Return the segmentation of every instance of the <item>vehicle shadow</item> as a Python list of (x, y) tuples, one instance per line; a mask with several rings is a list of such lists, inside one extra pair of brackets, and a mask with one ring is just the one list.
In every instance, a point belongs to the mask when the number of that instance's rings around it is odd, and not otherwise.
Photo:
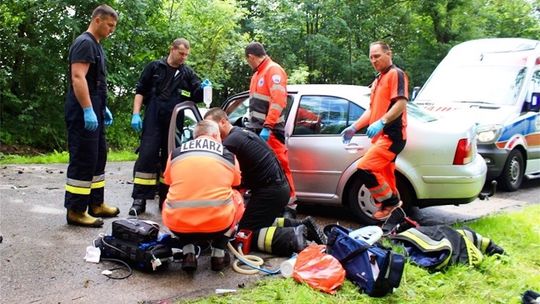
[(315, 205), (317, 204), (305, 203), (302, 202), (298, 204), (297, 210), (299, 218), (303, 218), (307, 216), (311, 216), (316, 218), (318, 224), (322, 225), (335, 224), (339, 224), (351, 228), (359, 227), (361, 226), (353, 216), (351, 212), (347, 207), (339, 206)]

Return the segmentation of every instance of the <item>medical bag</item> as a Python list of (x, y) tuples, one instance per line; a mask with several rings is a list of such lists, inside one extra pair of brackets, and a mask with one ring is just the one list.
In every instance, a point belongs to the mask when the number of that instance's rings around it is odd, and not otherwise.
[(398, 254), (384, 247), (377, 243), (371, 245), (362, 238), (354, 238), (349, 235), (351, 231), (344, 227), (337, 225), (328, 225), (324, 230), (328, 233), (327, 252), (336, 258), (342, 265), (346, 272), (346, 277), (356, 285), (364, 292), (370, 296), (375, 297), (382, 297), (389, 293), (393, 292), (393, 289), (399, 287), (404, 268), (405, 259), (403, 255)]
[(101, 250), (101, 258), (118, 259), (123, 261), (131, 265), (137, 269), (145, 271), (155, 271), (164, 268), (172, 258), (172, 250), (170, 246), (171, 235), (166, 233), (162, 234), (159, 233), (159, 225), (153, 222), (136, 219), (119, 219), (112, 222), (112, 231), (111, 235), (103, 235), (94, 241), (94, 246)]

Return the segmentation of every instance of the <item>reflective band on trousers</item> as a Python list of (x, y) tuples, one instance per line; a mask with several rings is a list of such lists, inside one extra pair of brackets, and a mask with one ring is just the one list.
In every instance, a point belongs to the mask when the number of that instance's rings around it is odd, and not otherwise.
[(91, 192), (92, 182), (90, 181), (85, 181), (68, 178), (66, 182), (65, 190), (68, 192), (75, 194), (85, 195), (89, 195)]
[(66, 191), (75, 194), (86, 195), (90, 195), (91, 191), (91, 188), (87, 188), (77, 187), (69, 185), (66, 185), (65, 188)]
[(278, 227), (271, 226), (273, 227), (263, 228), (259, 231), (259, 236), (257, 242), (257, 247), (265, 252), (272, 253), (272, 243), (273, 237), (277, 228)]
[(105, 184), (105, 176), (103, 173), (102, 175), (94, 176), (92, 180), (92, 183), (91, 188), (93, 189), (104, 188)]
[(153, 186), (151, 185), (156, 185), (157, 183), (156, 179), (150, 179), (134, 178), (133, 183), (135, 184), (144, 185), (148, 185)]
[(281, 227), (285, 227), (285, 218), (281, 217), (277, 218), (276, 218), (272, 226)]
[(212, 207), (217, 207), (224, 206), (228, 205), (232, 203), (232, 198), (227, 198), (229, 199), (219, 200), (193, 200), (187, 201), (189, 200), (175, 201), (166, 201), (167, 207), (173, 209), (191, 208)]
[(392, 197), (393, 194), (390, 188), (387, 183), (383, 183), (383, 184), (377, 187), (371, 188), (369, 190), (372, 195), (377, 201), (381, 202), (388, 199)]
[(134, 185), (135, 184), (142, 185), (147, 185), (152, 186), (157, 184), (156, 177), (157, 179), (157, 174), (153, 173), (135, 172), (135, 176), (133, 180)]

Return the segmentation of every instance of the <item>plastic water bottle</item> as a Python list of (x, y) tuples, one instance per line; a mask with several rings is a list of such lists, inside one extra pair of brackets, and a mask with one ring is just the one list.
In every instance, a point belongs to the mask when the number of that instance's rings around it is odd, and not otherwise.
[(210, 83), (203, 87), (203, 101), (206, 106), (206, 108), (209, 108), (212, 102), (212, 84)]
[(297, 255), (295, 254), (290, 258), (284, 261), (280, 264), (280, 271), (283, 277), (284, 277), (288, 278), (292, 276), (294, 269), (295, 264), (297, 259)]

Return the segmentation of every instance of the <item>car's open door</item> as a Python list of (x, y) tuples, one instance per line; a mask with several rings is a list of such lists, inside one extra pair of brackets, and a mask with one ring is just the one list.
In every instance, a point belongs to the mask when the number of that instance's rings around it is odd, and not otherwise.
[(168, 137), (168, 155), (177, 147), (183, 143), (194, 138), (193, 135), (193, 131), (196, 124), (203, 119), (201, 114), (196, 105), (192, 101), (183, 102), (175, 106), (172, 113), (170, 123)]

